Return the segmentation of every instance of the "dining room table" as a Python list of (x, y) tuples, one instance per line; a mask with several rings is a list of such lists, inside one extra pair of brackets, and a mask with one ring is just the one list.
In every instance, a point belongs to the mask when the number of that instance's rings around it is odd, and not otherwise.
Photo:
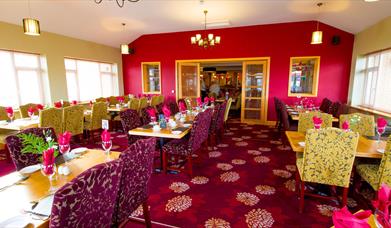
[[(381, 140), (379, 143), (377, 140), (370, 139), (364, 136), (360, 136), (359, 139), (355, 157), (358, 158), (378, 158), (378, 159), (382, 158), (386, 144), (386, 142)], [(304, 152), (305, 140), (305, 135), (303, 132), (291, 131), (286, 131), (285, 133), (288, 140), (293, 151), (297, 153), (302, 153)]]
[[(286, 105), (287, 110), (288, 114), (291, 118), (292, 120), (297, 121), (299, 120), (299, 114), (302, 112), (309, 112), (313, 111), (314, 112), (318, 112), (323, 113), (323, 112), (317, 109), (315, 110), (306, 110), (300, 109)], [(333, 116), (332, 118), (332, 122), (339, 122), (339, 119)]]
[[(39, 169), (29, 174), (23, 173), (16, 171), (0, 178), (0, 205), (0, 227), (7, 221), (17, 220), (21, 223), (26, 223), (30, 224), (30, 227), (48, 227), (50, 217), (34, 213), (31, 209), (35, 206), (42, 200), (51, 195), (48, 190), (50, 186), (48, 177), (44, 176)], [(54, 177), (53, 185), (58, 189), (69, 182), (77, 176), (88, 169), (96, 165), (106, 162), (106, 156), (103, 150), (90, 149), (86, 149), (84, 153), (68, 162), (68, 166), (72, 172), (68, 175), (59, 175), (58, 171)], [(110, 157), (112, 159), (118, 159), (121, 152), (111, 152)], [(10, 182), (10, 179), (12, 184), (4, 186), (4, 182)], [(63, 166), (60, 163), (58, 167)], [(15, 181), (11, 180), (15, 177)]]
[(3, 120), (5, 121), (0, 121), (0, 129), (9, 130), (19, 131), (24, 130), (30, 128), (38, 127), (39, 123), (39, 119), (38, 116), (36, 116), (32, 118), (26, 118), (16, 119), (10, 122), (10, 121)]

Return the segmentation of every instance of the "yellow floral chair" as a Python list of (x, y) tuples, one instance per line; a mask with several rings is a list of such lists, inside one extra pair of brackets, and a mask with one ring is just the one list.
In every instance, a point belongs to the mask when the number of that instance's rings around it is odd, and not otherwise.
[(137, 108), (137, 110), (139, 114), (141, 109), (142, 111), (142, 109), (147, 107), (148, 105), (148, 99), (145, 97), (141, 98), (140, 97), (140, 102), (138, 110)]
[(363, 136), (375, 136), (375, 119), (373, 115), (368, 115), (360, 113), (352, 113), (350, 114), (340, 115), (340, 121), (339, 119), (340, 127), (341, 129), (342, 127), (343, 122), (348, 121), (349, 121), (349, 125), (351, 130), (358, 133)]
[(164, 95), (159, 95), (158, 98), (159, 96), (158, 103), (158, 104), (163, 103), (164, 103), (164, 99), (165, 99)]
[(225, 125), (227, 124), (227, 120), (228, 120), (229, 113), (231, 106), (232, 102), (232, 98), (229, 98), (227, 102), (227, 103), (224, 115), (224, 121)]
[[(305, 182), (324, 184), (343, 188), (342, 206), (346, 205), (349, 184), (359, 138), (359, 134), (355, 132), (346, 132), (337, 128), (324, 128), (319, 130), (311, 129), (307, 131), (303, 156), (296, 156), (296, 162), (297, 170), (296, 179), (297, 187), (300, 182), (300, 201), (299, 208), (300, 214), (303, 210), (304, 204), (304, 195), (319, 196), (314, 194), (305, 193)], [(298, 187), (295, 191), (299, 191)]]
[(380, 162), (381, 163), (362, 163), (357, 165), (356, 167), (356, 171), (359, 176), (365, 181), (370, 184), (375, 191), (377, 191), (381, 185), (382, 184), (384, 183), (391, 187), (391, 136), (387, 139), (387, 143), (385, 151)]
[(103, 119), (107, 119), (107, 107), (106, 103), (102, 102), (95, 102), (92, 107), (91, 114), (87, 116), (85, 116), (84, 128), (87, 132), (87, 136), (93, 141), (94, 137), (94, 133), (100, 131), (102, 126), (102, 121)]
[(130, 109), (137, 110), (135, 111), (139, 110), (140, 103), (140, 99), (134, 98), (132, 98), (128, 103), (128, 108)]
[(63, 132), (62, 128), (63, 124), (62, 125), (63, 113), (63, 109), (52, 108), (48, 108), (50, 109), (41, 110), (39, 114), (39, 127), (52, 127), (54, 130), (56, 135), (58, 135)]
[(111, 96), (110, 95), (109, 100), (110, 105), (114, 105), (119, 104), (119, 102), (115, 96)]
[(9, 120), (8, 116), (7, 115), (6, 108), (1, 106), (0, 107), (0, 120)]
[(84, 128), (84, 107), (80, 105), (74, 105), (76, 106), (65, 107), (63, 110), (63, 129), (64, 133), (66, 131), (71, 132), (73, 136), (80, 135), (82, 136)]
[(100, 98), (96, 98), (95, 101), (98, 102), (106, 102), (106, 98), (102, 97), (98, 97)]
[(124, 96), (124, 104), (128, 103), (130, 99), (128, 95), (124, 95), (123, 98)]
[(333, 117), (332, 115), (326, 113), (314, 112), (309, 112), (307, 113), (300, 113), (299, 116), (298, 127), (298, 131), (300, 132), (307, 133), (305, 132), (309, 129), (314, 129), (313, 118), (315, 116), (316, 116), (320, 117), (323, 121), (321, 127), (322, 128), (332, 127), (332, 123)]
[[(27, 104), (19, 106), (19, 111), (22, 119), (23, 118), (27, 118), (29, 117), (28, 114), (28, 109), (31, 107), (36, 107), (36, 104), (30, 103)], [(34, 115), (38, 115), (38, 110), (35, 110)]]
[(152, 96), (151, 101), (151, 106), (154, 107), (160, 103), (160, 96)]

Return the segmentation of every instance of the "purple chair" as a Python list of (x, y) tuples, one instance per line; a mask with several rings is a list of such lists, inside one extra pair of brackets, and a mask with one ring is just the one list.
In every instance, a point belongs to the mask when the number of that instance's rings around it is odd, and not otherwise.
[(205, 121), (202, 125), (203, 127), (202, 132), (202, 136), (200, 138), (201, 141), (205, 143), (207, 143), (209, 136), (209, 132), (212, 120), (213, 112), (213, 110), (209, 108), (210, 109), (205, 110), (204, 112), (206, 116), (205, 117)]
[(87, 170), (62, 187), (55, 193), (49, 227), (51, 228), (64, 227), (111, 227), (113, 224), (113, 217), (120, 184), (123, 166), (122, 162), (118, 160), (113, 161), (97, 165)]
[(164, 104), (162, 103), (160, 103), (155, 106), (155, 107), (158, 114), (163, 114), (163, 111), (162, 111)]
[(322, 101), (322, 102), (319, 108), (322, 112), (329, 113), (330, 106), (332, 105), (332, 101), (327, 98), (324, 98)]
[(149, 139), (139, 140), (133, 144), (125, 151), (121, 153), (120, 158), (121, 161), (124, 165), (118, 197), (114, 223), (118, 225), (125, 225), (131, 213), (137, 209), (141, 205), (143, 206), (144, 216), (147, 227), (151, 227), (151, 220), (149, 214), (147, 199), (148, 199), (148, 183), (152, 173), (153, 160), (155, 149), (155, 144), (156, 140), (153, 138), (147, 138)]
[(210, 138), (212, 142), (210, 143), (213, 145), (217, 144), (216, 143), (217, 131), (216, 132), (217, 126), (217, 122), (219, 114), (220, 104), (216, 104), (214, 107), (209, 130), (209, 134), (212, 136)]
[(120, 114), (121, 121), (124, 132), (128, 135), (128, 145), (130, 145), (137, 141), (138, 140), (143, 138), (139, 136), (130, 135), (129, 136), (128, 131), (136, 128), (142, 126), (142, 125), (139, 114), (138, 114), (136, 110), (130, 109), (126, 109), (128, 110), (121, 111)]
[(202, 112), (197, 115), (193, 121), (193, 125), (191, 130), (189, 140), (183, 139), (176, 139), (171, 141), (164, 145), (162, 149), (163, 151), (163, 169), (165, 174), (170, 164), (168, 164), (168, 155), (175, 157), (175, 162), (179, 161), (178, 157), (182, 157), (185, 158), (179, 168), (170, 167), (170, 170), (175, 170), (179, 171), (181, 167), (182, 167), (188, 164), (188, 174), (192, 177), (192, 154), (198, 151), (201, 147), (203, 142), (202, 140), (203, 130), (207, 127), (203, 126), (207, 123), (207, 113)]
[(43, 155), (28, 153), (23, 153), (21, 152), (23, 148), (22, 142), (21, 138), (17, 137), (23, 134), (32, 134), (45, 139), (44, 137), (45, 137), (43, 132), (46, 131), (50, 131), (52, 132), (51, 136), (55, 142), (56, 141), (56, 135), (54, 132), (53, 128), (30, 128), (25, 130), (24, 130), (14, 135), (11, 135), (6, 138), (6, 143), (8, 147), (10, 154), (12, 160), (16, 168), (16, 170), (19, 170), (23, 168), (28, 166), (33, 165), (40, 163), (40, 159)]
[(141, 121), (143, 125), (149, 124), (151, 121), (151, 117), (148, 112), (148, 110), (153, 109), (153, 107), (149, 106), (145, 108), (144, 108), (140, 111), (141, 113), (140, 112), (141, 116)]
[(171, 101), (167, 103), (167, 105), (170, 110), (172, 114), (175, 114), (179, 112), (179, 108), (176, 102)]

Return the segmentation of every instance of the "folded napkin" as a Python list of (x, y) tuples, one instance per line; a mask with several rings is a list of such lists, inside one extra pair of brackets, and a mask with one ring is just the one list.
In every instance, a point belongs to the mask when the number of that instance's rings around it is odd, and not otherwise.
[(332, 218), (335, 228), (370, 228), (370, 226), (368, 223), (368, 219), (371, 215), (371, 211), (369, 210), (360, 212), (353, 214), (350, 213), (346, 206), (341, 209), (333, 212), (333, 214)]
[(58, 102), (54, 102), (54, 106), (57, 108), (62, 108), (62, 104), (59, 100)]
[(347, 120), (343, 122), (342, 125), (342, 129), (346, 131), (349, 130), (349, 120), (348, 122)]
[(48, 218), (51, 214), (51, 211), (54, 199), (54, 195), (50, 195), (40, 200), (36, 206), (30, 211), (31, 213), (43, 216), (47, 216)]
[(43, 110), (44, 108), (45, 107), (41, 104), (37, 104), (36, 107), (38, 110)]
[(320, 117), (315, 116), (313, 117), (313, 121), (315, 128), (315, 129), (319, 129), (320, 128), (323, 121)]
[(186, 107), (185, 103), (183, 101), (179, 101), (179, 108), (181, 112), (185, 112), (187, 110)]
[(107, 129), (106, 129), (102, 132), (101, 137), (101, 138), (103, 142), (107, 142), (111, 140), (111, 136)]
[(71, 138), (72, 134), (70, 132), (66, 131), (62, 134), (59, 134), (58, 141), (59, 145), (66, 145), (70, 143)]
[(125, 102), (124, 101), (124, 97), (120, 96), (119, 95), (116, 99), (121, 103)]
[(198, 106), (202, 106), (202, 102), (201, 97), (198, 97), (196, 100)]
[(383, 134), (385, 130), (385, 128), (387, 125), (387, 121), (383, 118), (378, 118), (377, 121), (377, 126), (379, 134)]
[(383, 183), (378, 191), (378, 196), (377, 200), (372, 201), (373, 206), (377, 209), (382, 212), (382, 215), (380, 216), (384, 216), (384, 220), (387, 221), (389, 220), (389, 207), (391, 204), (391, 190), (389, 186)]
[(206, 97), (204, 99), (204, 104), (207, 105), (209, 104), (209, 99), (210, 98)]
[(48, 175), (49, 175), (53, 174), (54, 170), (54, 165), (53, 167), (55, 160), (54, 152), (54, 148), (49, 148), (43, 152), (43, 160), (42, 158), (43, 164), (43, 172)]
[(14, 112), (12, 107), (6, 107), (5, 109), (8, 116), (8, 117), (13, 116)]
[(34, 108), (36, 107), (30, 106), (28, 109), (28, 115), (31, 116), (33, 115), (36, 109)]
[(215, 101), (215, 97), (211, 97), (210, 100), (213, 104)]
[(163, 113), (166, 118), (169, 118), (171, 116), (171, 112), (165, 104), (162, 109)]
[(75, 100), (73, 100), (72, 103), (72, 105), (77, 105), (78, 102)]
[(152, 117), (156, 118), (156, 110), (153, 108), (148, 109), (147, 111), (151, 118)]

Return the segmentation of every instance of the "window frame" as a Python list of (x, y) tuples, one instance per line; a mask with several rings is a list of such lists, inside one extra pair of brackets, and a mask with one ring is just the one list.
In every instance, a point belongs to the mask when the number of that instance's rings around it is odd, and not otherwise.
[[(162, 92), (162, 88), (161, 71), (161, 64), (162, 63), (154, 61), (156, 62), (141, 62), (141, 70), (142, 86), (142, 90), (143, 94), (155, 94), (160, 95)], [(155, 91), (151, 92), (152, 91), (146, 91), (146, 84), (145, 82), (146, 78), (144, 74), (145, 73), (144, 69), (144, 65), (157, 65), (159, 70), (159, 91)]]
[[(295, 97), (299, 96), (304, 97), (317, 97), (318, 95), (319, 78), (320, 66), (320, 56), (297, 56), (295, 57), (290, 57), (289, 71), (288, 86), (288, 97)], [(312, 86), (312, 93), (292, 93), (291, 90), (291, 82), (293, 67), (293, 62), (295, 61), (306, 60), (310, 60), (315, 58), (314, 71)]]

